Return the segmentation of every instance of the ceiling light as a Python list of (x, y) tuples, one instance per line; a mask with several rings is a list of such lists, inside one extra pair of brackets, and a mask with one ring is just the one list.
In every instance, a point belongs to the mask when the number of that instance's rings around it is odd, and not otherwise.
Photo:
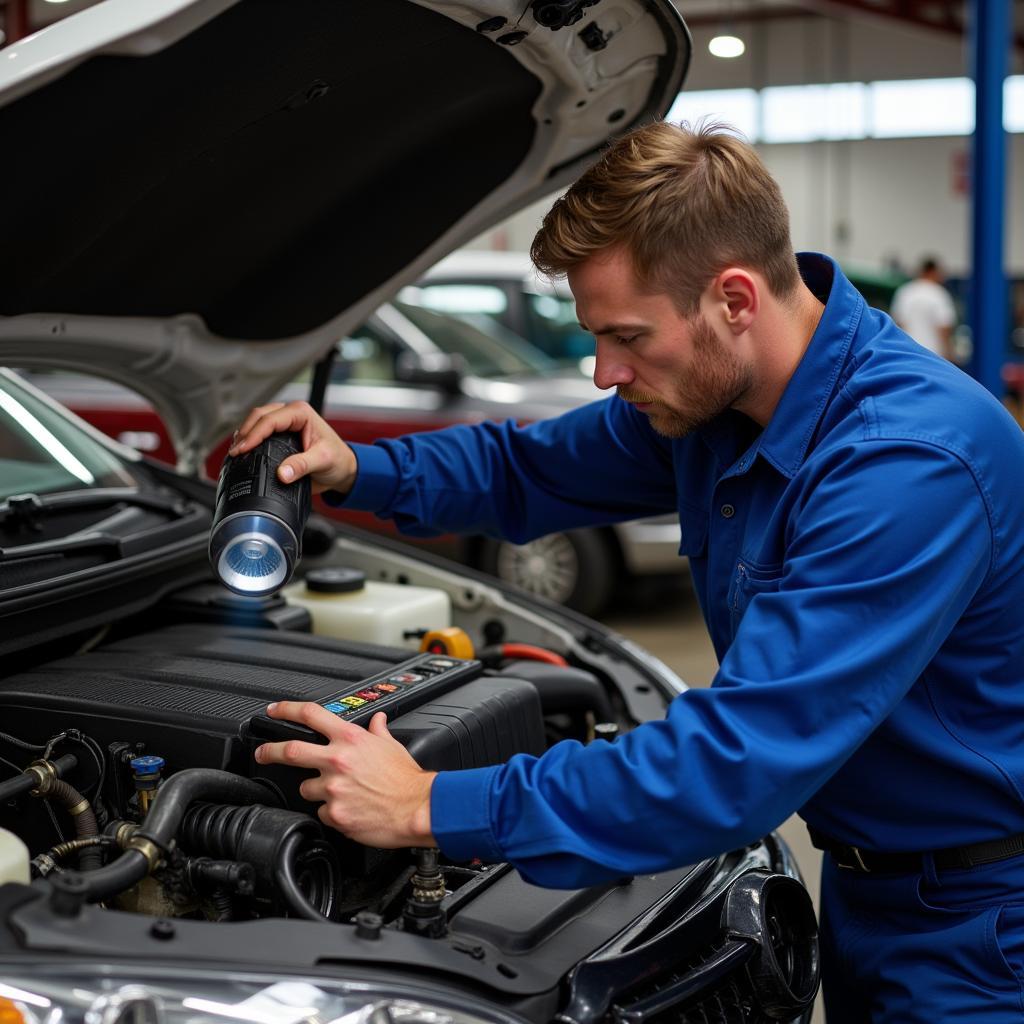
[(745, 52), (745, 45), (742, 39), (732, 34), (718, 34), (709, 41), (708, 48), (711, 54), (717, 57), (727, 59), (739, 57)]

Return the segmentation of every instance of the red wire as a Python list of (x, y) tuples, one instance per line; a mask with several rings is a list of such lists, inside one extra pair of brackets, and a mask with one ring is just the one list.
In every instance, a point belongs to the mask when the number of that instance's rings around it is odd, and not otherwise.
[(559, 654), (537, 646), (520, 643), (503, 643), (501, 647), (501, 653), (504, 658), (515, 659), (535, 660), (563, 667), (568, 667), (568, 661)]

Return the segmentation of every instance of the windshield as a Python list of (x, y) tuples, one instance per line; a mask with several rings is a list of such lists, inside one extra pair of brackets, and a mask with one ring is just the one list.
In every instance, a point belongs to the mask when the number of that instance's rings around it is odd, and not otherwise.
[(458, 354), (465, 359), (470, 373), (479, 377), (503, 377), (551, 373), (556, 363), (528, 342), (483, 313), (464, 313), (457, 316), (426, 308), (417, 301), (420, 289), (407, 287), (393, 305), (442, 351), (449, 355)]
[(83, 430), (60, 414), (9, 371), (0, 369), (0, 501), (22, 494), (42, 494), (100, 487), (132, 486), (134, 480), (117, 458)]

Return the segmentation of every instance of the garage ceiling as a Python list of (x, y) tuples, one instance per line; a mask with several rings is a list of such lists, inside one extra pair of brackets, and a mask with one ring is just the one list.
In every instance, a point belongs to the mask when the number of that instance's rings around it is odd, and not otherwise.
[[(892, 22), (950, 35), (963, 35), (969, 6), (966, 0), (676, 0), (676, 4), (691, 28), (713, 26), (720, 23), (745, 24), (761, 21), (800, 18), (824, 18), (838, 21), (867, 19)], [(95, 3), (100, 0), (0, 0), (0, 27), (6, 30), (9, 42)], [(1013, 0), (1014, 45), (1024, 52), (1024, 0)]]
[[(726, 19), (738, 23), (798, 17), (827, 17), (839, 20), (862, 18), (894, 20), (906, 25), (957, 35), (963, 34), (969, 6), (964, 0), (730, 0), (680, 0), (677, 4), (690, 27), (713, 25)], [(1015, 45), (1024, 49), (1024, 2), (1012, 3)]]

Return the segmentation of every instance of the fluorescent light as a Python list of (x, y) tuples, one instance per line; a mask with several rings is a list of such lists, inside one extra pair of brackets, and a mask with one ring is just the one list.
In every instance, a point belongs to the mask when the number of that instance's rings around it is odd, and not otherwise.
[[(931, 136), (965, 136), (973, 130), (974, 87), (969, 78), (867, 83), (855, 82), (765, 88), (761, 91), (741, 89), (681, 92), (666, 117), (667, 122), (687, 121), (692, 124), (704, 118), (723, 121), (751, 142), (777, 143)], [(1004, 125), (1006, 132), (1024, 133), (1024, 75), (1007, 77), (1004, 86)]]
[(739, 57), (745, 52), (745, 45), (742, 39), (734, 35), (726, 34), (720, 34), (712, 38), (708, 44), (708, 48), (711, 54), (719, 58), (728, 59)]
[(684, 92), (680, 93), (665, 119), (674, 122), (685, 121), (693, 125), (703, 119), (723, 122), (733, 127), (736, 133), (751, 141), (756, 141), (758, 126), (758, 93), (752, 89), (733, 89)]
[(1007, 132), (1024, 132), (1024, 76), (1013, 76), (1005, 80), (1004, 89), (1004, 127)]
[(762, 113), (762, 141), (769, 143), (809, 142), (821, 139), (841, 139), (864, 138), (866, 134), (867, 88), (863, 83), (837, 83), (828, 85), (770, 87), (761, 91)]
[[(91, 472), (33, 415), (10, 395), (0, 389), (0, 408), (25, 429), (33, 441), (45, 450), (69, 473), (87, 485), (93, 484), (95, 479)], [(6, 990), (4, 985), (0, 985), (0, 995)]]
[(969, 135), (974, 129), (974, 111), (975, 91), (974, 82), (966, 78), (884, 81), (870, 84), (872, 113), (871, 134), (878, 138)]

